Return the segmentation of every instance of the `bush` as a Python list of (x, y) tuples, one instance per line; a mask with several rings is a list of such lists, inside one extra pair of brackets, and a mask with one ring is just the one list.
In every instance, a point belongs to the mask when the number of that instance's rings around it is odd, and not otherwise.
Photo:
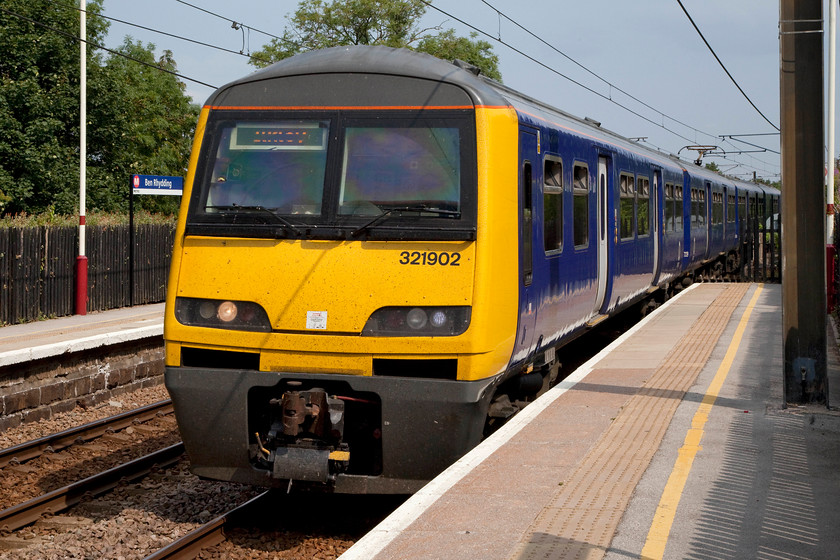
[[(46, 226), (78, 226), (79, 222), (78, 214), (72, 215), (66, 215), (56, 214), (51, 208), (50, 211), (38, 214), (30, 214), (24, 213), (0, 217), (0, 227), (9, 228), (20, 228)], [(128, 224), (130, 219), (128, 214), (93, 211), (86, 214), (86, 225), (93, 226), (102, 226)], [(134, 225), (149, 224), (174, 224), (178, 216), (162, 214), (152, 214), (144, 210), (137, 210), (134, 215)]]

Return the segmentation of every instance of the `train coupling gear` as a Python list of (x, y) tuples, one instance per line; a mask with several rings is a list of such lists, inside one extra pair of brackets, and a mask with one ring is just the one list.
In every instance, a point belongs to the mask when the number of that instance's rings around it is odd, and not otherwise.
[(291, 446), (287, 447), (279, 447), (272, 451), (269, 459), (272, 464), (272, 478), (328, 483), (335, 480), (335, 475), (346, 471), (349, 465), (350, 453), (346, 445), (342, 445), (339, 449), (332, 450), (323, 448)]
[(267, 436), (266, 447), (271, 450), (268, 458), (274, 478), (307, 481), (327, 482), (335, 479), (336, 474), (346, 472), (349, 466), (350, 456), (349, 446), (341, 441), (344, 435), (345, 405), (343, 400), (331, 397), (322, 389), (299, 390), (295, 388), (284, 392), (280, 398), (270, 399), (270, 428)]
[(329, 397), (324, 390), (315, 388), (307, 391), (290, 390), (285, 392), (280, 398), (270, 400), (272, 421), (268, 437), (269, 443), (276, 442), (286, 443), (303, 439), (313, 439), (333, 443), (341, 442), (344, 430), (344, 401)]

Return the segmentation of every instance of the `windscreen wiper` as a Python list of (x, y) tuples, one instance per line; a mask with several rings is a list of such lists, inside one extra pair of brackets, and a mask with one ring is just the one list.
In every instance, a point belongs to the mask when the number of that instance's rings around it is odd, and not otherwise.
[(299, 225), (291, 222), (277, 213), (274, 209), (269, 208), (259, 205), (242, 205), (233, 204), (229, 205), (215, 205), (205, 207), (205, 210), (215, 210), (241, 212), (246, 213), (251, 212), (258, 213), (262, 215), (270, 216), (275, 222), (284, 226), (292, 230), (293, 232), (298, 233), (298, 229)]
[(354, 230), (349, 234), (353, 237), (356, 237), (369, 228), (394, 212), (418, 212), (435, 213), (441, 216), (451, 216), (455, 218), (460, 218), (462, 212), (458, 211), (440, 208), (430, 207), (423, 205), (417, 205), (413, 206), (399, 206), (386, 209), (374, 218), (365, 224)]

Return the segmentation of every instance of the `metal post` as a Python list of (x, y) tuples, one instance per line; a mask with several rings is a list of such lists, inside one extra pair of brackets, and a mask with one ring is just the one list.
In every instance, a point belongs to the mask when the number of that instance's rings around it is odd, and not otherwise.
[(129, 306), (134, 306), (134, 282), (135, 260), (135, 241), (134, 218), (134, 196), (133, 177), (132, 182), (129, 186), (129, 272)]
[(782, 222), (784, 241), (782, 248), (784, 356), (785, 403), (827, 403), (826, 305), (825, 266), (825, 196), (823, 176), (824, 131), (823, 126), (823, 17), (822, 0), (780, 0), (780, 81), (783, 203), (782, 208)]
[(835, 140), (835, 133), (836, 61), (836, 19), (838, 0), (829, 0), (829, 40), (828, 44), (829, 60), (828, 99), (828, 160), (826, 164), (827, 185), (826, 218), (826, 244), (832, 247), (829, 251), (833, 259), (834, 233), (834, 197), (835, 186), (834, 177)]
[(80, 188), (79, 211), (79, 252), (76, 263), (76, 315), (86, 315), (87, 306), (88, 274), (88, 264), (85, 252), (86, 234), (85, 230), (86, 196), (86, 158), (87, 154), (86, 143), (87, 121), (86, 99), (86, 0), (80, 0), (80, 113)]

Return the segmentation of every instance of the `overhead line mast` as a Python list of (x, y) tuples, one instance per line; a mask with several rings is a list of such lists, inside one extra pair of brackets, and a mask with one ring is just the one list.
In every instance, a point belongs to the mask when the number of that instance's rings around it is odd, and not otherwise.
[(87, 303), (87, 287), (88, 265), (85, 248), (86, 164), (87, 151), (86, 140), (87, 129), (86, 124), (87, 119), (86, 102), (86, 66), (86, 0), (80, 0), (81, 9), (80, 14), (80, 152), (80, 185), (79, 208), (79, 252), (76, 263), (76, 289), (75, 310), (77, 315), (86, 315)]

